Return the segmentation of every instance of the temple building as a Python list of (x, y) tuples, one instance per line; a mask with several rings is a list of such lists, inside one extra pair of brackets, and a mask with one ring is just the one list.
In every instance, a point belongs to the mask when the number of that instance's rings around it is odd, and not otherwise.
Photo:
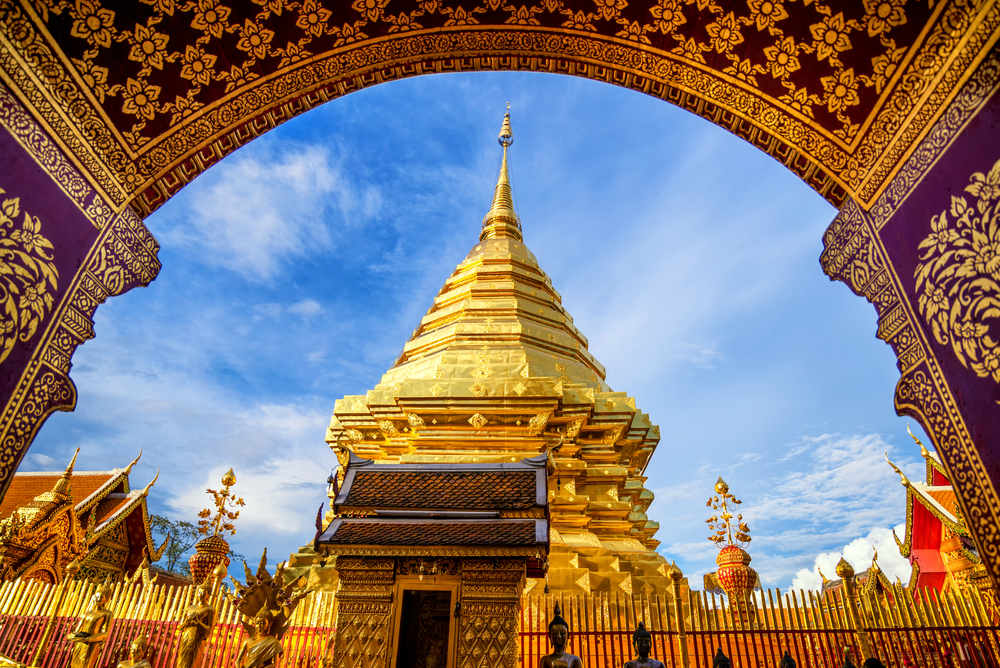
[(996, 612), (995, 593), (989, 581), (986, 571), (958, 505), (956, 495), (938, 454), (928, 449), (914, 436), (925, 462), (925, 482), (913, 482), (894, 464), (886, 458), (889, 464), (896, 472), (906, 490), (906, 524), (905, 535), (902, 541), (896, 535), (896, 542), (902, 556), (909, 559), (912, 569), (909, 586), (922, 589), (928, 587), (941, 591), (956, 589), (970, 595), (973, 588), (979, 590), (991, 611)]
[(519, 665), (519, 602), (528, 577), (543, 575), (532, 571), (541, 567), (548, 549), (547, 460), (545, 454), (515, 462), (475, 463), (377, 463), (351, 452), (342, 469), (343, 484), (333, 498), (332, 518), (315, 545), (325, 556), (334, 558), (341, 583), (336, 597), (337, 627), (331, 665), (382, 668), (409, 666), (488, 666), (511, 668)]
[(129, 475), (138, 458), (125, 467), (104, 471), (74, 472), (76, 454), (64, 472), (20, 472), (15, 474), (0, 507), (0, 580), (35, 579), (50, 583), (61, 583), (67, 565), (75, 559), (81, 564), (79, 576), (99, 581), (124, 575), (132, 576), (144, 561), (157, 561), (166, 547), (166, 540), (159, 548), (154, 543), (150, 526), (146, 500), (156, 478), (140, 490), (130, 488)]
[[(625, 392), (614, 392), (605, 381), (605, 369), (588, 350), (588, 340), (575, 326), (558, 293), (523, 240), (521, 223), (513, 205), (507, 158), (513, 137), (508, 113), (499, 136), (503, 156), (491, 206), (483, 220), (480, 238), (446, 281), (394, 364), (370, 392), (337, 400), (326, 440), (346, 464), (346, 450), (381, 464), (500, 464), (547, 455), (550, 554), (547, 586), (554, 592), (667, 592), (669, 564), (655, 552), (657, 524), (645, 515), (653, 498), (643, 475), (659, 440), (659, 430)], [(542, 579), (530, 579), (528, 592), (546, 586)], [(333, 518), (332, 510), (323, 520), (323, 530)], [(289, 565), (305, 564), (304, 553)]]

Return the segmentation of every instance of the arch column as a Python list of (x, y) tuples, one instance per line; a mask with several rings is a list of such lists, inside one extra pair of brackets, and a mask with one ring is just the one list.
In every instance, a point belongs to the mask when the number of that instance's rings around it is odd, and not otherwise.
[(893, 347), (901, 374), (894, 397), (896, 412), (916, 419), (930, 436), (956, 490), (961, 511), (994, 583), (1000, 582), (1000, 398), (1000, 312), (989, 313), (990, 300), (1000, 299), (1000, 232), (990, 233), (1000, 200), (1000, 53), (994, 51), (984, 60), (869, 211), (849, 200), (824, 234), (823, 271), (872, 303), (879, 315), (876, 336)]

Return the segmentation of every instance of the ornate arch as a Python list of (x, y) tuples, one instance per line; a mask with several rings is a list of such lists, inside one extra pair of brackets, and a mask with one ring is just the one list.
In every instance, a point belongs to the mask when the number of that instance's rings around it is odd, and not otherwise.
[[(93, 335), (91, 317), (102, 300), (153, 280), (158, 271), (157, 244), (140, 221), (187, 183), (231, 151), (297, 114), (361, 88), (409, 76), (449, 71), (534, 70), (586, 77), (637, 90), (683, 107), (744, 138), (780, 161), (842, 210), (824, 238), (823, 270), (873, 302), (880, 314), (878, 334), (896, 349), (902, 374), (896, 400), (898, 411), (917, 415), (934, 439), (955, 484), (984, 554), (993, 559), (995, 582), (1000, 574), (1000, 451), (1000, 393), (984, 352), (976, 352), (975, 366), (959, 363), (968, 337), (937, 326), (913, 277), (931, 235), (942, 233), (927, 213), (949, 207), (948, 192), (965, 189), (973, 173), (988, 177), (992, 163), (981, 167), (963, 142), (983, 151), (990, 144), (998, 71), (995, 52), (1000, 16), (995, 0), (862, 0), (849, 6), (822, 0), (546, 0), (526, 4), (495, 0), (0, 0), (0, 148), (7, 164), (0, 168), (0, 230), (13, 255), (5, 260), (38, 275), (29, 282), (0, 282), (3, 346), (0, 350), (0, 440), (0, 491), (5, 487), (47, 413), (76, 403), (68, 368), (75, 347)], [(999, 340), (996, 324), (979, 319), (968, 326)], [(993, 281), (988, 258), (967, 270)]]

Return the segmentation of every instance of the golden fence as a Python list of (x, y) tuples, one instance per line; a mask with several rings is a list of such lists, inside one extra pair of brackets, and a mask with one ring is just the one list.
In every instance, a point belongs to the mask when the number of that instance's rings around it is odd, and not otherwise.
[(897, 585), (858, 600), (840, 589), (821, 594), (810, 591), (757, 591), (740, 606), (705, 592), (688, 592), (681, 598), (680, 611), (675, 600), (646, 595), (530, 596), (523, 599), (519, 651), (521, 668), (536, 668), (539, 657), (551, 651), (546, 631), (557, 601), (571, 629), (568, 651), (581, 656), (585, 667), (617, 667), (634, 657), (632, 634), (640, 620), (652, 635), (652, 656), (671, 668), (708, 668), (720, 647), (735, 668), (777, 668), (785, 651), (795, 660), (798, 668), (841, 668), (848, 657), (856, 667), (872, 655), (891, 668), (997, 668), (1000, 664), (1000, 630), (977, 590), (967, 596), (926, 590), (915, 592)]
[[(647, 595), (529, 596), (522, 600), (518, 649), (521, 668), (536, 668), (539, 657), (551, 651), (546, 631), (557, 601), (572, 630), (568, 650), (582, 657), (585, 668), (617, 668), (633, 657), (632, 634), (640, 620), (652, 635), (652, 656), (672, 668), (708, 668), (719, 647), (731, 660), (733, 668), (776, 668), (787, 651), (800, 668), (841, 668), (847, 656), (857, 667), (872, 654), (890, 668), (1000, 668), (1000, 628), (976, 590), (967, 596), (930, 590), (913, 591), (897, 585), (858, 599), (840, 589), (828, 593), (759, 591), (740, 605), (704, 592), (686, 592), (679, 600)], [(49, 624), (53, 624), (47, 648), (38, 665), (48, 668), (68, 666), (69, 643), (66, 637), (86, 610), (96, 585), (88, 582), (69, 582), (64, 589), (32, 581), (17, 581), (0, 584), (0, 655), (29, 665)], [(109, 605), (113, 618), (98, 667), (112, 667), (126, 657), (130, 641), (144, 633), (152, 647), (149, 659), (154, 668), (174, 666), (180, 624), (185, 608), (192, 603), (194, 588), (119, 583), (115, 588)], [(281, 642), (285, 650), (278, 668), (321, 668), (332, 653), (329, 642), (335, 629), (334, 593), (315, 592), (302, 599)], [(209, 602), (217, 611), (217, 623), (205, 645), (201, 668), (231, 667), (245, 636), (237, 609), (218, 593)]]
[[(33, 581), (13, 581), (0, 585), (0, 655), (28, 665), (33, 658), (48, 624), (54, 620), (45, 652), (38, 665), (48, 668), (63, 668), (69, 664), (70, 644), (66, 636), (74, 629), (78, 619), (86, 610), (97, 585), (83, 581), (68, 583), (62, 593), (58, 587)], [(180, 624), (185, 610), (193, 601), (195, 588), (158, 585), (144, 586), (138, 583), (116, 585), (109, 604), (113, 619), (97, 667), (112, 667), (127, 657), (129, 643), (144, 633), (151, 647), (148, 659), (154, 668), (167, 668), (175, 663)], [(320, 666), (334, 626), (334, 593), (314, 592), (303, 599), (293, 613), (289, 627), (282, 640), (284, 651), (281, 666)], [(222, 594), (216, 594), (208, 601), (216, 610), (216, 624), (204, 647), (201, 668), (228, 668), (234, 665), (237, 652), (246, 637), (238, 611)]]

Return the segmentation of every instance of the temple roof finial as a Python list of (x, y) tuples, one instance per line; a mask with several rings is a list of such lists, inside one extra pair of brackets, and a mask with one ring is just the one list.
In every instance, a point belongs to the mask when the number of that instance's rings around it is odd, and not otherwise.
[(52, 491), (57, 494), (68, 495), (70, 494), (71, 484), (71, 478), (75, 464), (80, 448), (77, 448), (71, 461), (65, 471), (56, 484)]
[(480, 238), (481, 242), (491, 238), (506, 237), (522, 241), (519, 219), (514, 209), (508, 170), (507, 152), (513, 141), (508, 103), (502, 127), (498, 137), (498, 142), (503, 148), (502, 163), (490, 210), (483, 219), (483, 228)]

